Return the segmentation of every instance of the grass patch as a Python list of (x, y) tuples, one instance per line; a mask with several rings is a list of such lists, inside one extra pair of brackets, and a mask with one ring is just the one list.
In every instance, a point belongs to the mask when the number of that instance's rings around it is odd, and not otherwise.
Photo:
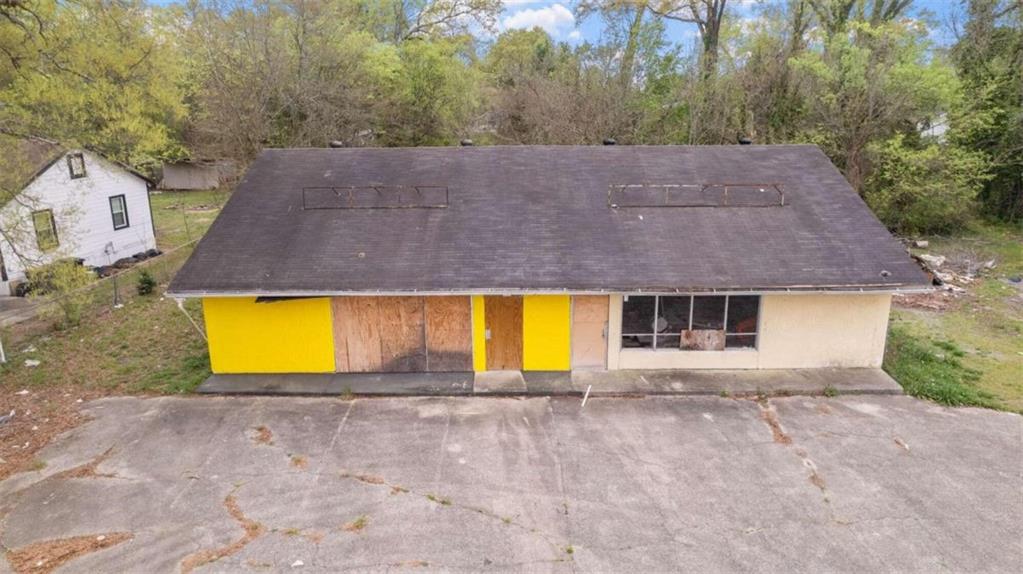
[[(9, 392), (56, 384), (77, 388), (132, 393), (182, 394), (192, 392), (210, 373), (207, 351), (203, 340), (172, 300), (152, 295), (129, 299), (121, 309), (105, 308), (84, 318), (79, 325), (64, 330), (5, 340), (9, 345), (9, 361), (0, 368), (0, 391)], [(201, 325), (201, 304), (191, 299), (184, 306)], [(26, 359), (38, 360), (40, 364), (35, 367), (23, 366)]]
[(342, 530), (348, 532), (357, 533), (365, 529), (369, 522), (368, 517), (363, 514), (354, 520), (347, 523), (342, 526)]
[(227, 190), (211, 190), (209, 191), (164, 192), (152, 193), (150, 197), (158, 247), (163, 251), (203, 236), (231, 194)]
[(915, 336), (905, 327), (893, 325), (889, 332), (888, 344), (884, 361), (884, 369), (903, 386), (906, 393), (915, 397), (927, 399), (949, 406), (973, 406), (999, 408), (994, 395), (977, 387), (975, 383), (981, 376), (981, 372), (963, 365), (960, 358), (966, 354), (951, 341), (937, 340)]

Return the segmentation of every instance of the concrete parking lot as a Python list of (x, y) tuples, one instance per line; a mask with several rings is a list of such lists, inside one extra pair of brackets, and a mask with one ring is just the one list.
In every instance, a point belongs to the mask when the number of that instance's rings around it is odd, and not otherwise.
[(61, 572), (364, 571), (418, 569), (456, 571), (892, 571), (1021, 571), (1023, 564), (1023, 419), (1017, 415), (973, 409), (948, 409), (903, 396), (781, 399), (762, 401), (704, 397), (590, 399), (583, 409), (578, 398), (424, 398), (343, 400), (319, 398), (113, 398), (86, 405), (93, 419), (41, 452), (45, 467), (0, 482), (0, 535), (8, 560), (0, 569), (43, 570), (59, 564)]

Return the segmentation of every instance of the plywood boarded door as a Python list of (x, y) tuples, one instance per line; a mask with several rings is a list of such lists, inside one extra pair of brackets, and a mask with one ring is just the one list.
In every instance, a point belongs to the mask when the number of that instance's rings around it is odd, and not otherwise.
[(466, 296), (432, 296), (424, 298), (426, 311), (427, 365), (427, 370), (433, 372), (466, 371), (472, 370), (472, 339), (470, 298)]
[(486, 361), (488, 370), (522, 370), (522, 298), (518, 296), (485, 296), (485, 327), (488, 335), (486, 343)]
[(335, 350), (335, 364), (337, 372), (376, 372), (381, 370), (382, 364), (379, 311), (378, 299), (374, 297), (337, 297), (332, 300), (332, 307)]
[(424, 302), (422, 297), (379, 297), (378, 303), (380, 332), (381, 372), (421, 372), (426, 370), (426, 343)]
[(571, 338), (572, 342), (572, 369), (605, 369), (607, 353), (607, 327), (609, 308), (609, 296), (574, 296), (573, 301)]

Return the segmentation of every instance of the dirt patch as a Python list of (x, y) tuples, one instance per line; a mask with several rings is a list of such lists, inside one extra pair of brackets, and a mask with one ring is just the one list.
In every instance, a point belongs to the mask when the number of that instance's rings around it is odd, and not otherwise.
[(244, 532), (241, 538), (221, 548), (205, 550), (194, 553), (185, 558), (181, 564), (181, 574), (187, 574), (196, 568), (232, 555), (238, 552), (248, 544), (264, 533), (266, 529), (262, 524), (246, 517), (241, 510), (233, 494), (229, 494), (224, 501), (224, 505), (230, 515), (242, 528)]
[(16, 550), (8, 550), (6, 557), (14, 572), (21, 574), (45, 574), (53, 571), (62, 565), (74, 559), (87, 554), (110, 547), (132, 538), (132, 534), (119, 532), (96, 535), (89, 535), (70, 538), (38, 542)]
[(262, 425), (253, 429), (253, 433), (252, 440), (258, 444), (267, 445), (273, 445), (273, 435), (271, 430), (267, 427)]
[(61, 472), (52, 476), (51, 478), (61, 479), (84, 478), (115, 478), (116, 475), (109, 473), (97, 473), (98, 466), (108, 458), (113, 451), (112, 446), (91, 461), (85, 464)]
[(943, 311), (948, 309), (956, 303), (957, 297), (955, 293), (948, 291), (935, 291), (935, 292), (912, 294), (896, 294), (892, 299), (893, 306), (900, 308), (922, 309), (933, 311)]
[(301, 470), (305, 470), (308, 466), (308, 461), (306, 457), (302, 455), (290, 455), (290, 462), (291, 466), (297, 468)]
[(98, 391), (84, 391), (78, 388), (60, 386), (33, 388), (27, 392), (5, 385), (0, 387), (0, 417), (11, 415), (9, 419), (0, 425), (0, 481), (20, 472), (43, 470), (45, 465), (36, 458), (36, 453), (61, 434), (90, 420), (78, 410), (82, 403), (104, 395)]
[(781, 444), (788, 445), (792, 443), (792, 439), (784, 432), (778, 419), (777, 414), (772, 405), (765, 399), (761, 399), (757, 401), (761, 411), (761, 417), (771, 430), (774, 442)]

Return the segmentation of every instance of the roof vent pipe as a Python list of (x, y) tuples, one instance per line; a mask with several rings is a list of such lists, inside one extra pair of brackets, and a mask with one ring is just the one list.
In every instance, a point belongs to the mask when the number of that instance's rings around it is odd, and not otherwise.
[(754, 142), (753, 141), (752, 139), (746, 136), (739, 136), (737, 139), (738, 144), (741, 145), (750, 145)]
[(616, 140), (613, 138), (607, 138), (603, 139), (603, 145), (608, 146), (612, 146), (617, 144)]
[(462, 139), (460, 142), (460, 146), (465, 147), (471, 147), (474, 145), (473, 140), (469, 139)]

